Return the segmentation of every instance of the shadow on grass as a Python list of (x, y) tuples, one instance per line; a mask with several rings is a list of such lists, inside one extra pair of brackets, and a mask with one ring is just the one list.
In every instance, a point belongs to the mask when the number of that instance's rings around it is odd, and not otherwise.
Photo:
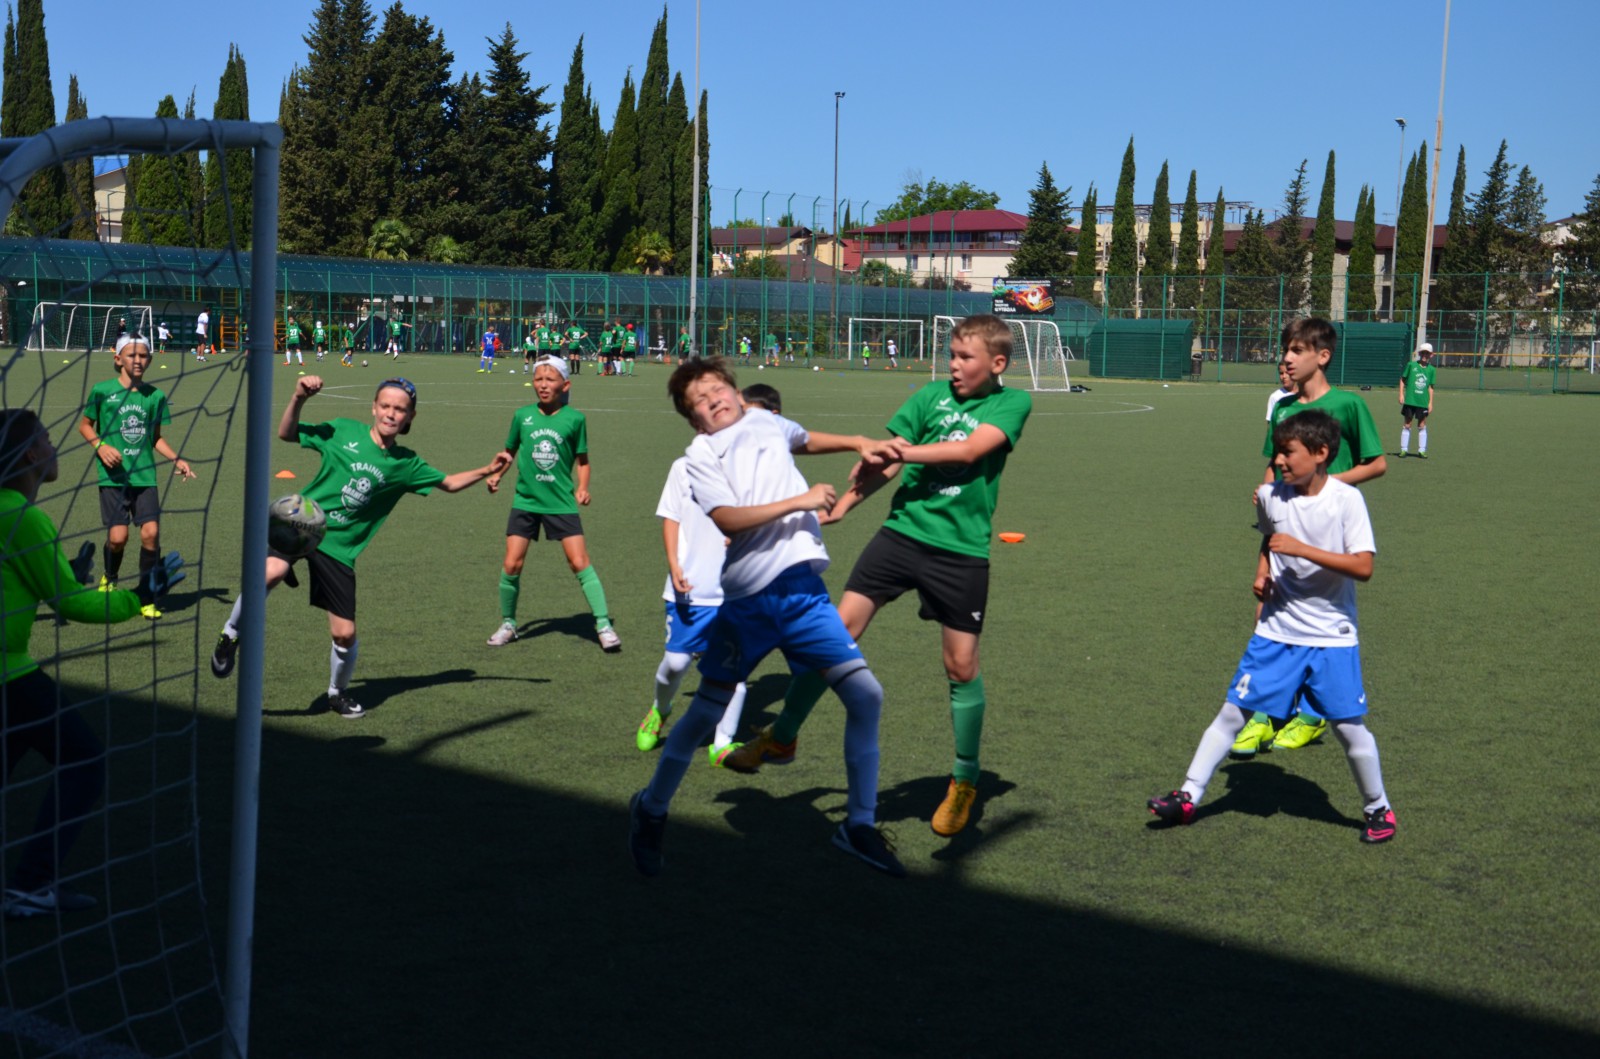
[(549, 635), (559, 635), (597, 643), (593, 614), (581, 613), (566, 616), (534, 619), (523, 623), (518, 630), (518, 640), (530, 640)]
[[(496, 681), (535, 684), (549, 683), (547, 678), (530, 677), (524, 678), (481, 676), (475, 670), (462, 667), (432, 673), (352, 681), (349, 692), (363, 707), (364, 713), (373, 713), (396, 696), (446, 685), (473, 683), (481, 681)], [(329, 711), (326, 693), (317, 695), (304, 709), (263, 709), (263, 715), (270, 717), (295, 717), (321, 714)]]

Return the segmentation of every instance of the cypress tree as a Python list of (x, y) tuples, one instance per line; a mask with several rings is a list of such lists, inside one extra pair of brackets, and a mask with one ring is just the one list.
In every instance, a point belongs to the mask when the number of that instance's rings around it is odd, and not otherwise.
[(1337, 249), (1335, 199), (1335, 151), (1329, 151), (1312, 240), (1311, 255), (1311, 312), (1326, 316), (1331, 313), (1333, 302), (1333, 276)]
[[(18, 0), (13, 24), (9, 7), (3, 70), (3, 101), (0, 105), (0, 135), (13, 138), (29, 137), (56, 125), (56, 118), (42, 0)], [(65, 235), (73, 215), (65, 169), (52, 165), (35, 174), (18, 195), (7, 221), (6, 230), (14, 234)]]
[[(676, 207), (677, 217), (674, 234), (674, 271), (687, 275), (690, 269), (693, 202), (693, 157), (695, 142), (695, 124), (689, 121), (682, 129), (675, 154), (675, 171), (681, 173), (681, 178), (676, 185), (678, 198)], [(700, 152), (700, 202), (702, 218), (700, 235), (703, 247), (707, 229), (706, 220), (710, 212), (708, 94), (703, 89), (698, 104)], [(703, 274), (706, 265), (702, 252), (700, 266)]]
[(1173, 246), (1171, 230), (1171, 208), (1168, 163), (1164, 159), (1156, 182), (1147, 231), (1144, 270), (1144, 299), (1150, 311), (1161, 312), (1170, 304), (1170, 293), (1167, 288), (1167, 279), (1173, 272)]
[(1077, 254), (1074, 270), (1074, 294), (1086, 300), (1094, 301), (1094, 289), (1098, 271), (1097, 191), (1092, 182), (1086, 194), (1080, 214), (1080, 229), (1077, 242)]
[(642, 78), (637, 87), (636, 122), (639, 170), (636, 183), (638, 217), (637, 226), (642, 230), (667, 234), (671, 231), (673, 210), (671, 174), (679, 128), (669, 127), (669, 103), (671, 76), (668, 60), (667, 13), (665, 5), (653, 33)]
[[(66, 164), (66, 177), (72, 218), (67, 235), (71, 239), (93, 241), (98, 238), (95, 204), (94, 163), (92, 158), (81, 158)], [(87, 118), (88, 112), (86, 101), (81, 95), (77, 78), (73, 74), (69, 79), (69, 87), (65, 121), (69, 123)]]
[(1410, 161), (1406, 172), (1396, 236), (1395, 295), (1394, 312), (1410, 312), (1415, 308), (1419, 291), (1417, 280), (1422, 268), (1425, 241), (1427, 237), (1426, 141)]
[(1370, 319), (1377, 307), (1376, 284), (1376, 214), (1375, 191), (1363, 184), (1360, 193), (1353, 227), (1351, 248), (1347, 274), (1348, 292), (1346, 306), (1347, 319)]
[(608, 141), (603, 179), (604, 186), (600, 230), (603, 258), (613, 270), (627, 269), (631, 263), (629, 256), (637, 221), (638, 144), (635, 105), (635, 90), (630, 71), (626, 76)]
[(1275, 255), (1276, 269), (1283, 277), (1283, 291), (1282, 304), (1286, 313), (1296, 313), (1305, 305), (1307, 294), (1307, 253), (1309, 248), (1304, 235), (1304, 222), (1308, 198), (1306, 190), (1306, 174), (1307, 160), (1302, 160), (1290, 185), (1286, 188), (1283, 214), (1278, 221)]
[(1235, 252), (1226, 262), (1227, 276), (1239, 278), (1228, 285), (1228, 300), (1230, 308), (1258, 311), (1262, 314), (1251, 318), (1244, 326), (1258, 331), (1268, 327), (1266, 312), (1277, 310), (1279, 303), (1279, 258), (1267, 233), (1263, 211), (1248, 212)]
[(1445, 245), (1439, 255), (1438, 305), (1442, 309), (1470, 309), (1474, 303), (1474, 295), (1481, 290), (1480, 282), (1469, 277), (1472, 264), (1472, 242), (1473, 236), (1467, 203), (1467, 171), (1464, 145), (1460, 145), (1447, 214)]
[(370, 48), (368, 92), (372, 101), (363, 113), (362, 135), (368, 139), (371, 164), (363, 171), (376, 216), (399, 221), (414, 231), (438, 234), (446, 223), (444, 213), (452, 178), (445, 165), (448, 149), (453, 55), (442, 36), (427, 17), (410, 15), (397, 4), (386, 11), (383, 24)]
[(550, 209), (555, 226), (554, 260), (559, 267), (580, 271), (598, 271), (600, 267), (594, 239), (604, 157), (604, 138), (596, 119), (583, 70), (583, 40), (581, 36), (574, 49), (562, 98), (560, 118), (553, 142)]
[(1600, 308), (1600, 175), (1597, 175), (1584, 201), (1584, 210), (1578, 215), (1573, 226), (1574, 240), (1562, 248), (1570, 268), (1563, 278), (1562, 305), (1566, 311), (1593, 311)]
[(1056, 278), (1066, 282), (1072, 272), (1072, 241), (1067, 229), (1067, 216), (1070, 210), (1070, 187), (1064, 191), (1056, 187), (1047, 163), (1042, 163), (1037, 182), (1030, 194), (1028, 222), (1022, 234), (1017, 251), (1008, 267), (1010, 275), (1021, 277)]
[[(182, 155), (151, 155), (142, 158), (136, 186), (132, 191), (124, 214), (123, 237), (125, 242), (173, 246), (195, 246), (196, 234), (193, 229), (186, 160)], [(174, 98), (169, 94), (162, 99), (156, 111), (156, 118), (179, 118), (179, 112)]]
[(1186, 315), (1192, 310), (1198, 308), (1200, 287), (1199, 280), (1199, 242), (1197, 188), (1197, 175), (1195, 170), (1191, 170), (1181, 217), (1172, 305)]
[[(252, 196), (253, 183), (252, 152), (247, 149), (234, 149), (222, 153), (210, 152), (204, 166), (205, 230), (206, 245), (249, 247), (251, 238)], [(230, 45), (228, 60), (220, 80), (212, 117), (219, 120), (249, 120), (248, 86), (244, 58), (235, 45)]]
[[(205, 193), (203, 168), (199, 150), (182, 153), (180, 166), (185, 189), (185, 203), (190, 229), (184, 241), (186, 245), (207, 246), (204, 230), (205, 216)], [(182, 116), (186, 120), (194, 120), (197, 115), (195, 91), (191, 89), (191, 94), (186, 103)]]
[[(689, 126), (688, 104), (681, 75), (675, 75), (668, 96), (666, 115), (667, 138), (664, 150), (670, 161), (668, 172), (670, 215), (668, 227), (665, 232), (670, 247), (675, 247), (687, 240), (687, 226), (681, 235), (678, 227), (688, 224), (692, 203), (692, 156), (686, 160), (679, 157), (684, 133)], [(687, 261), (676, 269), (669, 267), (669, 271), (680, 272), (687, 270)]]
[(487, 140), (487, 102), (484, 84), (477, 73), (459, 78), (451, 87), (444, 169), (449, 178), (445, 201), (434, 212), (438, 234), (449, 236), (464, 248), (469, 260), (475, 259), (477, 243), (483, 233), (483, 215), (479, 206), (489, 195), (484, 188), (484, 173), (475, 163), (484, 156)]
[(1223, 321), (1221, 312), (1226, 306), (1226, 286), (1223, 280), (1225, 273), (1225, 225), (1226, 203), (1223, 188), (1219, 188), (1212, 212), (1203, 279), (1202, 305), (1208, 315), (1208, 330), (1219, 339)]
[(1118, 311), (1132, 310), (1138, 301), (1137, 267), (1139, 250), (1137, 236), (1134, 194), (1135, 169), (1134, 142), (1131, 136), (1123, 160), (1114, 205), (1107, 271), (1107, 303), (1109, 308)]
[(550, 176), (545, 161), (552, 147), (548, 123), (544, 120), (554, 107), (542, 100), (543, 86), (533, 88), (521, 64), (528, 54), (518, 50), (518, 42), (509, 22), (498, 39), (490, 41), (491, 68), (485, 83), (484, 152), (478, 160), (484, 178), (479, 186), (485, 194), (476, 202), (482, 223), (473, 250), (480, 263), (509, 266), (545, 266), (551, 259), (550, 223), (545, 215), (549, 198)]

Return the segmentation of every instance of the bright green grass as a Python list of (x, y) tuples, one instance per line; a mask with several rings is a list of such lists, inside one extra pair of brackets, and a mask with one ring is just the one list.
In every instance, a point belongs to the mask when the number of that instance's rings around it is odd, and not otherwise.
[[(1152, 829), (1143, 801), (1177, 784), (1251, 630), (1252, 510), (1268, 387), (1092, 381), (1088, 395), (1042, 395), (1006, 474), (996, 528), (1026, 532), (1024, 545), (996, 545), (983, 663), (990, 702), (979, 807), (969, 831), (943, 842), (926, 828), (953, 753), (935, 630), (906, 598), (882, 613), (862, 643), (886, 690), (881, 811), (913, 876), (897, 884), (836, 853), (827, 838), (843, 807), (842, 711), (828, 698), (803, 733), (798, 763), (744, 778), (695, 763), (672, 810), (665, 877), (639, 880), (624, 853), (625, 805), (655, 761), (632, 747), (659, 657), (663, 563), (654, 506), (668, 464), (690, 437), (664, 396), (665, 369), (642, 364), (637, 379), (576, 379), (573, 403), (589, 415), (594, 502), (582, 519), (625, 649), (602, 655), (579, 590), (554, 545), (535, 543), (523, 577), (521, 642), (489, 649), (508, 498), (483, 492), (406, 499), (361, 562), (361, 656), (353, 691), (372, 711), (356, 724), (320, 711), (329, 650), (324, 617), (287, 589), (269, 599), (267, 717), (252, 1034), (259, 1055), (732, 1054), (1026, 1055), (1069, 1050), (1222, 1052), (1289, 1043), (1298, 1051), (1588, 1053), (1600, 1032), (1593, 968), (1600, 923), (1586, 885), (1600, 858), (1590, 787), (1600, 740), (1594, 724), (1596, 404), (1583, 399), (1446, 393), (1437, 404), (1430, 461), (1390, 459), (1389, 475), (1365, 488), (1380, 545), (1375, 578), (1360, 590), (1365, 676), (1400, 834), (1384, 848), (1358, 844), (1359, 798), (1334, 741), (1222, 767), (1196, 827)], [(462, 357), (402, 360), (422, 394), (410, 445), (447, 472), (485, 463), (531, 389)], [(789, 414), (817, 430), (877, 432), (921, 375), (782, 370), (758, 376), (781, 387)], [(204, 864), (219, 927), (225, 894), (233, 685), (201, 678)], [(206, 650), (237, 587), (236, 483), (225, 468), (205, 557), (197, 626), (172, 625), (173, 651)], [(362, 416), (388, 362), (362, 370), (333, 366), (307, 417)], [(827, 533), (835, 593), (887, 506), (881, 497)], [(755, 675), (747, 718), (774, 715), (786, 680), (772, 658)], [(1388, 449), (1399, 442), (1393, 391), (1368, 394)], [(313, 454), (275, 442), (272, 465), (309, 477)], [(804, 462), (809, 477), (843, 482), (849, 459)], [(274, 406), (280, 410), (295, 376), (279, 368)], [(166, 546), (197, 550), (172, 526)]]

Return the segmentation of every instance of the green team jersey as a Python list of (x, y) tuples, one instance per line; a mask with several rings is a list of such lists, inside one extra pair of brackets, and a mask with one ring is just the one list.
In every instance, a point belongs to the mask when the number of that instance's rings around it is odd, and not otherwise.
[(411, 450), (397, 444), (386, 449), (373, 440), (370, 424), (343, 418), (320, 423), (298, 423), (299, 444), (321, 454), (319, 470), (302, 493), (317, 503), (326, 514), (327, 529), (319, 551), (351, 567), (402, 497), (408, 493), (426, 495), (446, 477)]
[(690, 350), (692, 343), (691, 336), (686, 332), (681, 332), (678, 338), (676, 348), (679, 353), (686, 353)]
[(768, 333), (765, 338), (765, 348), (769, 350), (775, 350), (778, 344), (775, 334)]
[(301, 340), (301, 329), (299, 323), (291, 322), (286, 327), (286, 343), (291, 346), (300, 344)]
[(581, 338), (587, 333), (580, 326), (573, 324), (566, 330), (566, 341), (569, 348), (576, 351), (579, 347)]
[(638, 343), (637, 332), (630, 330), (625, 330), (622, 335), (622, 343), (624, 351), (631, 354), (636, 352)]
[(114, 473), (97, 459), (100, 487), (157, 485), (154, 445), (162, 426), (170, 422), (170, 413), (166, 397), (158, 388), (142, 383), (131, 389), (124, 387), (120, 379), (110, 379), (91, 388), (83, 415), (91, 423), (100, 439), (122, 452), (122, 463)]
[(394, 339), (398, 339), (401, 335), (402, 331), (402, 323), (398, 316), (389, 319), (387, 326), (389, 336)]
[(325, 344), (327, 341), (327, 335), (325, 329), (319, 324), (314, 327), (313, 334), (313, 342), (316, 344)]
[(3, 656), (0, 660), (0, 684), (7, 683), (38, 668), (27, 652), (39, 602), (47, 602), (59, 615), (76, 622), (111, 623), (127, 620), (140, 611), (137, 594), (124, 590), (100, 591), (80, 585), (59, 546), (57, 529), (45, 513), (17, 491), (0, 487), (0, 539), (5, 542), (3, 562), (0, 566), (0, 599), (4, 600), (3, 614), (4, 632)]
[(343, 345), (346, 350), (353, 350), (355, 343), (355, 332), (353, 328), (348, 327), (343, 330), (342, 335)]
[(578, 514), (572, 469), (578, 456), (587, 454), (586, 417), (576, 409), (566, 405), (548, 416), (534, 403), (518, 410), (512, 417), (505, 448), (515, 454), (518, 473), (513, 508), (538, 514)]
[(1405, 396), (1404, 403), (1411, 406), (1425, 408), (1429, 407), (1431, 392), (1435, 384), (1435, 368), (1432, 364), (1424, 365), (1419, 362), (1414, 361), (1409, 363), (1402, 376), (1401, 381), (1404, 387)]
[(990, 551), (991, 521), (997, 503), (1000, 479), (1010, 451), (1017, 445), (1032, 407), (1032, 397), (1025, 391), (1001, 387), (985, 395), (961, 401), (947, 380), (927, 384), (904, 403), (887, 425), (889, 433), (918, 445), (967, 439), (980, 425), (989, 424), (1004, 432), (1008, 443), (971, 465), (939, 465), (907, 464), (884, 526), (924, 544), (955, 553), (987, 559)]
[(543, 351), (555, 349), (555, 332), (546, 325), (542, 325), (535, 330), (535, 337), (537, 349)]
[(608, 325), (603, 328), (600, 335), (599, 344), (599, 348), (602, 353), (611, 351), (616, 346), (616, 336), (615, 329)]
[(1262, 454), (1270, 460), (1273, 456), (1272, 428), (1288, 416), (1311, 409), (1325, 412), (1339, 423), (1341, 438), (1340, 449), (1327, 468), (1329, 474), (1337, 474), (1382, 455), (1383, 449), (1375, 423), (1366, 403), (1357, 393), (1332, 388), (1316, 401), (1306, 402), (1298, 394), (1285, 397), (1274, 406)]
[(522, 346), (525, 353), (532, 353), (536, 351), (537, 347), (537, 342), (535, 334), (530, 332), (523, 338)]

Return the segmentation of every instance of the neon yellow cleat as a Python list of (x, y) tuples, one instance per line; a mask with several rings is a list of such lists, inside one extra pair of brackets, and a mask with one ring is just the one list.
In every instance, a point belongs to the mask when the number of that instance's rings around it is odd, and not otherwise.
[(1328, 725), (1325, 719), (1319, 718), (1313, 723), (1306, 720), (1304, 714), (1297, 714), (1284, 728), (1279, 731), (1273, 745), (1280, 749), (1298, 749), (1320, 739), (1327, 731)]
[(1274, 731), (1270, 720), (1252, 718), (1240, 732), (1230, 752), (1235, 757), (1253, 757), (1259, 752), (1270, 752), (1274, 744)]

